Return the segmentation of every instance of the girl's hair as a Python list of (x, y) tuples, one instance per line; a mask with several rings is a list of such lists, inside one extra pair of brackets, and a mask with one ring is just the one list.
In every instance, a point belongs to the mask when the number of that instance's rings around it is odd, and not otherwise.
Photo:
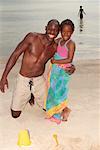
[(74, 24), (70, 19), (65, 19), (67, 20), (63, 20), (60, 25), (60, 29), (62, 32), (62, 28), (66, 25), (70, 25), (72, 29), (73, 32), (75, 27)]

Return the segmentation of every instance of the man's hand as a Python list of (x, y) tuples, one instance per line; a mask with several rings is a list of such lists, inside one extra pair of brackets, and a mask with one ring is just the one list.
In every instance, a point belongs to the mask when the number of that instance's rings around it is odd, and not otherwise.
[(69, 75), (73, 74), (75, 70), (76, 70), (74, 65), (72, 65), (72, 66), (65, 69), (64, 69), (66, 73), (70, 74)]
[(5, 79), (1, 79), (0, 84), (0, 88), (1, 92), (3, 92), (4, 94), (5, 90), (5, 85), (8, 89), (8, 82), (7, 78), (3, 78)]

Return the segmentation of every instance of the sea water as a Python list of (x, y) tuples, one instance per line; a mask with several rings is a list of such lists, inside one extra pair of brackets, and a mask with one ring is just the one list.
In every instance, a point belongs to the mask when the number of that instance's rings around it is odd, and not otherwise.
[[(74, 22), (75, 26), (75, 31), (72, 37), (76, 44), (76, 47), (75, 60), (82, 59), (99, 59), (100, 57), (100, 42), (99, 44), (100, 38), (100, 13), (99, 9), (100, 1), (98, 0), (0, 0), (0, 58), (3, 57), (9, 57), (10, 55), (16, 47), (18, 43), (22, 40), (27, 33), (32, 32), (40, 32), (44, 33), (45, 31), (45, 27), (47, 23), (50, 19), (57, 19), (61, 22), (63, 20), (67, 18), (71, 19)], [(84, 15), (83, 21), (80, 21), (78, 14), (79, 8), (81, 6), (83, 6), (84, 12), (85, 10), (86, 15)]]

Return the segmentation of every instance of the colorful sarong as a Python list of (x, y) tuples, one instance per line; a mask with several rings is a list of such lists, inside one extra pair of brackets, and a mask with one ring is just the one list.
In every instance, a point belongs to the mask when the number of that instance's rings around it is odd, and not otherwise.
[[(68, 98), (67, 100), (68, 92), (68, 85), (70, 77), (70, 75), (64, 71), (64, 69), (56, 64), (53, 64), (52, 67), (50, 77), (50, 86), (48, 90), (48, 93), (46, 103), (46, 112), (47, 118), (51, 119), (49, 118), (53, 117), (57, 119), (61, 120), (61, 116), (60, 114), (63, 109), (67, 106)], [(61, 58), (56, 52), (55, 57), (55, 59), (61, 59)]]

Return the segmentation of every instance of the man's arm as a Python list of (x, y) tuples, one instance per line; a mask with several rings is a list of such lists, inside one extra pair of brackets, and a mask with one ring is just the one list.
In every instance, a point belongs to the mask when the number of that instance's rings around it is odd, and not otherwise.
[(21, 54), (28, 48), (29, 41), (30, 35), (29, 33), (28, 35), (25, 35), (27, 36), (23, 39), (24, 40), (20, 42), (14, 51), (11, 55), (6, 65), (3, 75), (3, 77), (7, 77), (8, 74), (13, 67), (16, 63), (16, 62)]
[(68, 73), (70, 75), (74, 73), (76, 69), (74, 65), (72, 63), (72, 66), (64, 69), (66, 73)]
[(4, 92), (5, 86), (6, 84), (8, 88), (8, 84), (7, 77), (9, 73), (13, 67), (16, 63), (16, 62), (21, 54), (28, 48), (30, 40), (31, 34), (30, 32), (27, 36), (26, 34), (26, 37), (23, 39), (24, 40), (20, 42), (14, 51), (11, 55), (7, 63), (4, 71), (0, 82), (0, 89), (3, 93)]

